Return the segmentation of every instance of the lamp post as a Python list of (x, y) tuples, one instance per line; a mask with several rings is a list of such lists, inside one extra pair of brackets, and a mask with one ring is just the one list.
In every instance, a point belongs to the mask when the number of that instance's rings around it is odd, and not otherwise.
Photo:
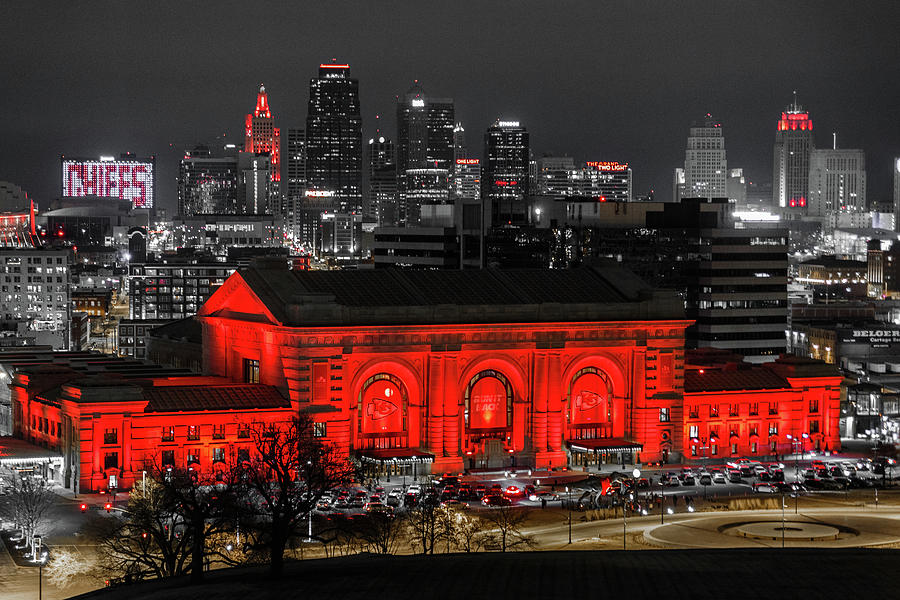
[(571, 508), (571, 504), (570, 487), (565, 488), (567, 498), (568, 518), (568, 543), (571, 544), (572, 542), (572, 529)]
[[(623, 550), (627, 550), (627, 519), (626, 515), (627, 511), (627, 503), (623, 503)], [(637, 499), (637, 483), (641, 473), (639, 468), (635, 467), (632, 472), (633, 480), (632, 492), (633, 498)]]
[(307, 486), (308, 508), (308, 535), (307, 542), (312, 542), (312, 512), (313, 508), (311, 504), (312, 494), (310, 477), (311, 467), (311, 461), (307, 461)]

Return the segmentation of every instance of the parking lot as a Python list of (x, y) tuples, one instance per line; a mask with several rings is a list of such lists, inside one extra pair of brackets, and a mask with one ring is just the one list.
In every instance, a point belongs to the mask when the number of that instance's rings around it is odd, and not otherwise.
[(535, 508), (571, 507), (578, 509), (595, 509), (616, 507), (625, 502), (651, 510), (659, 505), (660, 498), (672, 500), (668, 505), (673, 511), (686, 510), (697, 500), (758, 495), (801, 495), (839, 493), (855, 489), (870, 489), (889, 485), (893, 478), (893, 461), (874, 462), (868, 459), (806, 457), (784, 462), (737, 459), (701, 466), (666, 466), (645, 468), (635, 479), (633, 471), (626, 470), (602, 475), (588, 474), (567, 486), (527, 472), (471, 475), (447, 474), (407, 485), (352, 486), (335, 491), (321, 500), (316, 511), (321, 514), (343, 513), (349, 515), (372, 513), (395, 514), (424, 503), (447, 506), (465, 510), (485, 510), (491, 507), (513, 505)]

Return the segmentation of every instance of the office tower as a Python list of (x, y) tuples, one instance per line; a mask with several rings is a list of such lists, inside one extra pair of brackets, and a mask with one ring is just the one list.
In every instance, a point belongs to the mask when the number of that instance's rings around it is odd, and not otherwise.
[(895, 230), (900, 231), (900, 157), (894, 159), (893, 180), (893, 208), (895, 216)]
[(311, 78), (306, 126), (307, 157), (306, 162), (307, 198), (327, 199), (326, 203), (333, 211), (350, 213), (362, 211), (362, 138), (358, 80), (351, 78), (349, 64), (320, 64), (317, 78)]
[(437, 221), (451, 225), (453, 219), (452, 206), (449, 202), (449, 173), (446, 169), (436, 168), (425, 168), (421, 169), (406, 169), (406, 196), (408, 227), (413, 223), (429, 226), (436, 226)]
[(773, 185), (773, 199), (775, 205), (784, 209), (785, 218), (789, 220), (797, 219), (807, 214), (807, 204), (809, 196), (809, 183), (810, 157), (815, 147), (812, 121), (808, 114), (798, 103), (795, 91), (793, 103), (783, 111), (777, 125), (774, 152)]
[(299, 220), (306, 187), (306, 139), (305, 130), (301, 128), (288, 128), (285, 132), (285, 138), (281, 148), (282, 152), (281, 163), (282, 174), (281, 181), (282, 201), (284, 208), (284, 226), (286, 235), (295, 243), (301, 239), (300, 231), (301, 225)]
[(726, 157), (725, 142), (722, 125), (708, 113), (701, 122), (695, 122), (691, 128), (686, 147), (684, 172), (685, 178), (685, 197), (716, 198), (726, 197), (727, 162)]
[(679, 167), (674, 170), (673, 181), (673, 198), (674, 202), (680, 202), (683, 197), (685, 197), (685, 174), (684, 169)]
[(68, 349), (71, 318), (71, 257), (69, 249), (56, 249), (13, 247), (0, 248), (0, 276), (3, 286), (0, 295), (0, 330), (13, 332), (23, 345), (50, 345), (55, 349)]
[(467, 158), (467, 151), (465, 131), (461, 123), (456, 123), (453, 132), (454, 159), (458, 160), (459, 159)]
[(536, 161), (537, 181), (533, 181), (536, 193), (542, 195), (562, 195), (569, 196), (575, 194), (573, 175), (576, 169), (573, 157), (566, 157), (544, 156)]
[(199, 214), (234, 214), (237, 210), (238, 178), (238, 159), (236, 155), (226, 156), (214, 156), (206, 145), (198, 145), (191, 152), (186, 152), (180, 163), (178, 179), (178, 213), (181, 217)]
[(484, 141), (484, 152), (482, 162), (482, 198), (490, 204), (491, 224), (497, 227), (508, 224), (520, 225), (528, 222), (526, 195), (529, 187), (529, 136), (527, 130), (517, 121), (498, 120), (486, 130)]
[(409, 187), (408, 170), (441, 169), (450, 172), (454, 165), (456, 151), (455, 116), (453, 99), (429, 98), (417, 81), (403, 97), (398, 99), (397, 108), (397, 167), (400, 202), (399, 222), (410, 227), (418, 223), (419, 207), (413, 204), (408, 195)]
[(855, 213), (863, 213), (867, 212), (865, 155), (863, 150), (855, 149), (815, 149), (810, 156), (808, 211), (808, 216), (817, 217), (829, 217), (833, 220), (838, 214)]
[(280, 135), (280, 129), (274, 126), (274, 120), (268, 103), (266, 91), (264, 85), (260, 84), (256, 103), (253, 113), (247, 114), (245, 118), (245, 135), (244, 152), (268, 153), (270, 157), (271, 180), (274, 184), (275, 194), (279, 193), (278, 184), (281, 179), (280, 163), (281, 153), (280, 146), (281, 142)]
[(747, 189), (746, 180), (744, 176), (742, 168), (733, 168), (728, 170), (728, 176), (726, 184), (727, 196), (730, 202), (742, 206), (746, 204), (747, 198)]
[(280, 214), (281, 208), (280, 195), (275, 192), (275, 183), (272, 179), (273, 172), (271, 162), (271, 157), (268, 153), (260, 154), (252, 152), (239, 152), (238, 157), (238, 186), (237, 203), (235, 214)]
[(479, 200), (481, 196), (481, 169), (480, 158), (456, 158), (455, 172), (452, 179), (451, 188), (451, 194), (453, 199), (471, 200)]
[(374, 219), (379, 226), (389, 226), (397, 223), (397, 170), (395, 145), (391, 140), (376, 132), (379, 136), (369, 139), (366, 150), (366, 215)]
[(581, 170), (573, 172), (574, 178), (574, 193), (600, 202), (629, 202), (633, 200), (632, 171), (628, 164), (614, 161), (587, 161)]

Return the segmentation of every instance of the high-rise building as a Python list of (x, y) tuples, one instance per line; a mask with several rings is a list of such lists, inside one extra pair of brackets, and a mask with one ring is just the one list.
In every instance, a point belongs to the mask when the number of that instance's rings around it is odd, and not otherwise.
[(481, 196), (481, 168), (480, 159), (460, 157), (455, 160), (456, 164), (451, 186), (452, 199), (460, 199), (478, 201)]
[(561, 157), (551, 156), (544, 156), (537, 160), (536, 166), (537, 170), (537, 181), (531, 181), (537, 194), (544, 195), (560, 195), (569, 196), (574, 194), (573, 175), (575, 171), (574, 158), (566, 156)]
[(29, 340), (31, 344), (49, 344), (55, 349), (69, 349), (69, 329), (71, 321), (71, 255), (69, 249), (17, 248), (0, 248), (0, 278), (3, 284), (0, 296), (0, 330), (13, 332), (22, 342)]
[(684, 172), (685, 178), (685, 196), (700, 198), (726, 197), (727, 164), (724, 133), (721, 123), (713, 119), (708, 113), (701, 122), (695, 122), (691, 128), (686, 147)]
[(279, 193), (278, 185), (281, 179), (280, 163), (281, 151), (280, 129), (274, 126), (274, 120), (268, 103), (266, 91), (264, 85), (260, 83), (256, 104), (253, 112), (246, 115), (245, 120), (245, 136), (244, 151), (259, 154), (267, 153), (270, 157), (271, 180), (273, 184), (273, 190), (275, 194)]
[(0, 247), (33, 247), (41, 245), (36, 232), (35, 207), (34, 203), (22, 188), (10, 182), (0, 181)]
[(237, 210), (238, 178), (238, 159), (236, 155), (226, 156), (213, 156), (208, 146), (199, 145), (189, 152), (186, 152), (180, 163), (178, 179), (178, 215), (183, 216), (190, 216), (198, 214), (235, 214)]
[(895, 230), (900, 231), (900, 157), (894, 159), (893, 180), (893, 208), (895, 216), (894, 220), (895, 222)]
[(467, 151), (465, 131), (461, 123), (456, 123), (453, 133), (454, 159), (458, 159), (467, 158)]
[(306, 163), (307, 195), (312, 198), (328, 198), (328, 204), (333, 211), (360, 214), (362, 207), (362, 136), (358, 80), (351, 78), (349, 64), (320, 64), (317, 77), (310, 80), (310, 85), (306, 131), (307, 156)]
[(812, 152), (810, 158), (808, 208), (808, 216), (833, 218), (842, 213), (863, 213), (867, 212), (865, 155), (863, 150), (853, 149), (817, 149)]
[(454, 103), (452, 99), (428, 97), (421, 86), (416, 82), (403, 97), (398, 98), (397, 111), (397, 162), (398, 184), (400, 196), (400, 209), (399, 222), (404, 225), (411, 226), (418, 224), (419, 208), (408, 198), (409, 180), (407, 173), (409, 170), (432, 169), (442, 169), (449, 173), (454, 167), (457, 137), (460, 132), (456, 131)]
[(798, 103), (795, 91), (793, 103), (783, 111), (777, 125), (774, 152), (773, 185), (773, 199), (775, 205), (785, 210), (784, 215), (788, 220), (800, 218), (808, 213), (810, 158), (815, 147), (812, 121), (808, 113)]
[(398, 218), (397, 201), (397, 168), (395, 146), (391, 140), (376, 132), (379, 136), (369, 139), (366, 150), (366, 215), (374, 219), (379, 226), (390, 226), (396, 223)]
[(491, 205), (491, 225), (498, 226), (509, 224), (520, 225), (528, 222), (527, 196), (529, 185), (529, 135), (526, 129), (517, 121), (498, 120), (486, 130), (484, 141), (484, 152), (482, 162), (482, 198)]
[(674, 170), (673, 179), (673, 198), (674, 202), (680, 202), (681, 198), (685, 197), (685, 173), (683, 168), (679, 167)]
[(281, 160), (282, 176), (281, 188), (283, 197), (285, 233), (295, 242), (299, 241), (301, 237), (300, 232), (301, 225), (299, 219), (306, 188), (306, 139), (305, 130), (301, 128), (288, 128), (282, 146), (282, 156)]
[(632, 177), (632, 171), (628, 164), (614, 161), (587, 161), (581, 171), (574, 171), (575, 194), (591, 198), (600, 202), (629, 202), (633, 200)]

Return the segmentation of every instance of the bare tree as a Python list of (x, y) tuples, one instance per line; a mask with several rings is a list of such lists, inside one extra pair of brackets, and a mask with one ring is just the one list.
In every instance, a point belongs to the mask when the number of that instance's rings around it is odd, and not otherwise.
[(369, 551), (378, 554), (394, 554), (398, 549), (403, 538), (405, 527), (401, 519), (387, 514), (377, 513), (369, 515), (362, 519), (353, 519), (356, 525), (357, 535)]
[(522, 528), (528, 517), (528, 510), (509, 506), (498, 506), (487, 510), (482, 516), (490, 531), (486, 532), (488, 536), (495, 539), (499, 543), (501, 552), (524, 547), (530, 548), (535, 545), (533, 538), (523, 533)]
[(17, 477), (15, 476), (10, 480), (6, 490), (8, 500), (2, 509), (5, 517), (12, 521), (21, 528), (29, 545), (31, 544), (34, 535), (42, 532), (48, 520), (48, 511), (53, 504), (56, 498), (46, 480), (27, 475)]
[(443, 528), (450, 546), (459, 551), (468, 553), (481, 551), (490, 536), (488, 530), (488, 525), (485, 519), (473, 514), (459, 510), (447, 510), (446, 524)]
[(350, 481), (353, 474), (353, 467), (338, 450), (314, 436), (313, 421), (305, 414), (283, 424), (253, 423), (248, 427), (257, 453), (244, 465), (244, 482), (258, 516), (252, 522), (260, 535), (258, 540), (269, 549), (271, 573), (278, 577), (283, 573), (284, 553), (289, 540), (300, 533), (316, 504), (325, 492)]
[(60, 589), (65, 589), (74, 583), (78, 577), (88, 575), (95, 566), (94, 560), (86, 557), (78, 550), (70, 550), (66, 548), (58, 548), (53, 551), (47, 565), (44, 569), (44, 576), (55, 586)]
[(423, 554), (431, 554), (435, 552), (437, 542), (441, 539), (440, 513), (437, 504), (426, 500), (410, 510), (406, 519), (406, 525), (411, 544)]
[(192, 557), (190, 536), (185, 535), (184, 519), (168, 504), (160, 485), (152, 480), (147, 480), (147, 485), (132, 490), (123, 518), (104, 516), (95, 518), (88, 526), (89, 534), (98, 540), (98, 566), (101, 574), (107, 578), (143, 579), (147, 577), (163, 578), (185, 574), (190, 566)]
[(238, 518), (239, 503), (236, 493), (234, 463), (214, 465), (202, 470), (197, 464), (186, 468), (163, 464), (157, 457), (147, 462), (146, 468), (158, 487), (162, 505), (165, 510), (178, 516), (189, 545), (191, 555), (189, 569), (192, 583), (202, 581), (208, 548), (208, 537), (234, 528)]

